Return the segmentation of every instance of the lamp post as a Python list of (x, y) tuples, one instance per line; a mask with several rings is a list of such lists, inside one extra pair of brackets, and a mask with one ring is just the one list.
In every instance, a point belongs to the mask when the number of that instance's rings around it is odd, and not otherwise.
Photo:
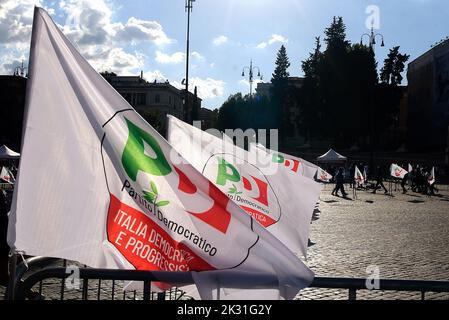
[(382, 41), (381, 42), (381, 47), (383, 47), (385, 46), (384, 39), (383, 35), (379, 33), (375, 33), (374, 30), (374, 26), (373, 28), (372, 26), (371, 31), (368, 35), (368, 33), (363, 34), (361, 37), (360, 45), (363, 45), (363, 41), (364, 37), (368, 37), (369, 39), (369, 47), (374, 51), (376, 43), (376, 37), (381, 37)]
[[(373, 138), (374, 134), (373, 121), (374, 95), (374, 88), (372, 88), (370, 94), (371, 95), (369, 103), (369, 119), (370, 131), (369, 135), (370, 150), (371, 148), (370, 155), (370, 165), (372, 169), (374, 166), (374, 147)], [(372, 26), (370, 34), (366, 33), (361, 36), (360, 45), (363, 45), (363, 41), (364, 37), (368, 37), (369, 41), (369, 48), (372, 50), (373, 54), (375, 53), (376, 37), (381, 37), (381, 47), (385, 47), (384, 37), (382, 34), (374, 32), (374, 26)]]
[(193, 109), (191, 115), (189, 116), (193, 119), (188, 119), (189, 115), (189, 111), (188, 109), (189, 105), (188, 101), (189, 97), (189, 91), (188, 93), (189, 85), (189, 48), (190, 44), (189, 44), (190, 22), (190, 13), (192, 12), (193, 8), (193, 2), (195, 2), (195, 0), (186, 0), (185, 5), (185, 9), (187, 13), (187, 31), (186, 52), (186, 68), (185, 89), (185, 93), (184, 106), (186, 117), (185, 121), (191, 122), (194, 120), (193, 117)]
[(242, 77), (245, 77), (245, 70), (247, 70), (249, 71), (249, 75), (250, 93), (250, 99), (252, 96), (252, 88), (254, 80), (254, 71), (257, 71), (257, 77), (261, 78), (261, 75), (259, 67), (255, 66), (254, 67), (251, 59), (250, 63), (250, 67), (246, 66), (244, 67), (242, 73)]
[(26, 73), (28, 69), (29, 68), (25, 67), (24, 66), (23, 59), (21, 65), (22, 66), (18, 66), (15, 68), (14, 75), (16, 76), (27, 77)]

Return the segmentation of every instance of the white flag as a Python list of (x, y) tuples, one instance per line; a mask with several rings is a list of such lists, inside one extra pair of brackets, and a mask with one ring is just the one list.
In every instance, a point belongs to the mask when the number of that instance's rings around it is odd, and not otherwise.
[(354, 177), (355, 181), (359, 184), (364, 184), (365, 182), (365, 178), (361, 171), (359, 170), (358, 166), (355, 166), (355, 170)]
[(434, 184), (436, 180), (435, 173), (435, 167), (432, 167), (432, 169), (429, 176), (428, 177), (428, 182), (431, 186), (432, 185)]
[(313, 180), (319, 168), (318, 166), (303, 159), (296, 157), (283, 153), (276, 151), (268, 149), (262, 145), (253, 143), (250, 146), (250, 152), (258, 149), (264, 151), (272, 156), (272, 162), (279, 165), (284, 167), (295, 173), (298, 173)]
[[(199, 271), (193, 275), (203, 284), (198, 288), (202, 297), (227, 298), (227, 283), (220, 282), (221, 270), (245, 276), (239, 283), (244, 287), (253, 274), (276, 278), (276, 283), (266, 290), (244, 290), (241, 296), (228, 295), (233, 298), (263, 298), (293, 298), (300, 288), (307, 286), (313, 280), (313, 273), (281, 242), (258, 224), (188, 163), (182, 160), (167, 142), (129, 106), (127, 102), (93, 69), (61, 32), (43, 9), (35, 8), (26, 107), (26, 120), (22, 158), (9, 221), (8, 242), (12, 249), (33, 255), (71, 259), (92, 267), (172, 271)], [(211, 276), (216, 282), (206, 281)]]
[(318, 168), (317, 175), (317, 180), (324, 182), (330, 182), (332, 180), (333, 176), (329, 174), (329, 173), (324, 170), (320, 168)]
[(0, 179), (7, 182), (8, 183), (13, 184), (15, 181), (14, 175), (12, 173), (9, 168), (5, 167), (2, 167), (0, 174)]
[(250, 153), (223, 140), (177, 119), (169, 115), (168, 138), (171, 145), (196, 168), (200, 171), (231, 199), (253, 217), (294, 252), (305, 256), (307, 251), (309, 228), (311, 218), (321, 190), (321, 186), (312, 180), (297, 174), (289, 169), (272, 162), (272, 156), (261, 149), (256, 148)]
[(404, 169), (396, 164), (393, 163), (390, 168), (390, 175), (395, 178), (403, 179), (404, 177), (408, 172)]

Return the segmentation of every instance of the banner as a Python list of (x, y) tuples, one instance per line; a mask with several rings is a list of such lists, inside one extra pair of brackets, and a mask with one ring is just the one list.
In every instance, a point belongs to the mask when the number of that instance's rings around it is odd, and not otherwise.
[(434, 184), (436, 180), (434, 179), (436, 179), (435, 174), (435, 167), (432, 167), (431, 171), (428, 177), (428, 182), (431, 186), (432, 185)]
[(395, 178), (402, 179), (403, 179), (406, 174), (408, 173), (407, 171), (396, 164), (393, 163), (390, 168), (390, 175)]
[[(11, 248), (27, 255), (53, 257), (75, 260), (90, 267), (193, 272), (202, 298), (214, 297), (240, 299), (263, 298), (270, 299), (279, 298), (292, 299), (300, 289), (311, 283), (313, 274), (285, 245), (257, 223), (178, 154), (88, 63), (76, 50), (43, 9), (36, 8), (34, 16), (22, 157), (9, 220), (8, 241)], [(245, 275), (238, 288), (245, 287), (245, 279), (256, 273), (273, 277), (278, 280), (260, 296), (260, 290), (227, 291), (231, 286), (226, 282), (220, 282), (222, 271)]]
[(318, 168), (316, 178), (318, 181), (325, 182), (330, 182), (332, 180), (333, 176), (329, 174), (329, 173), (324, 170), (320, 168)]
[(295, 253), (306, 256), (310, 221), (322, 187), (312, 180), (300, 175), (290, 167), (280, 166), (272, 160), (272, 155), (259, 148), (254, 148), (251, 153), (233, 145), (233, 143), (224, 140), (181, 121), (172, 116), (168, 116), (168, 140), (173, 147), (196, 168), (201, 172), (231, 199)]
[(314, 179), (317, 173), (317, 170), (320, 169), (318, 166), (303, 159), (296, 157), (283, 153), (276, 151), (268, 149), (261, 144), (251, 143), (250, 146), (250, 152), (257, 150), (261, 150), (271, 155), (273, 163), (277, 164), (286, 168), (294, 172), (311, 179)]
[(14, 184), (15, 180), (14, 176), (10, 170), (10, 169), (6, 167), (2, 167), (1, 171), (0, 172), (0, 179), (7, 182), (7, 183)]
[(361, 185), (365, 183), (365, 178), (361, 171), (359, 170), (358, 166), (355, 166), (354, 180), (359, 184)]

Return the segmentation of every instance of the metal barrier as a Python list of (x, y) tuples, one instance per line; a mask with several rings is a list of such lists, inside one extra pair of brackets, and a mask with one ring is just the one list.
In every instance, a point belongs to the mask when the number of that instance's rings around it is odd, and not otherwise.
[[(80, 268), (77, 275), (82, 282), (82, 300), (89, 300), (88, 287), (93, 280), (98, 280), (96, 299), (101, 300), (100, 294), (102, 281), (112, 280), (112, 296), (110, 300), (114, 300), (115, 288), (115, 281), (138, 281), (143, 282), (143, 300), (152, 300), (179, 299), (186, 296), (177, 287), (165, 293), (157, 293), (151, 292), (151, 282), (162, 282), (177, 285), (188, 285), (194, 283), (191, 273), (171, 272), (155, 272), (145, 271)], [(19, 264), (17, 271), (14, 290), (8, 290), (11, 294), (5, 298), (13, 300), (25, 300), (29, 292), (34, 286), (39, 285), (39, 293), (42, 293), (42, 284), (45, 279), (61, 279), (61, 285), (60, 299), (64, 300), (64, 281), (73, 274), (73, 269), (62, 267), (49, 267), (33, 272), (24, 279), (25, 271), (29, 269)], [(374, 290), (378, 291), (421, 292), (421, 299), (424, 300), (427, 292), (443, 293), (449, 293), (449, 282), (443, 281), (420, 281), (398, 280), (379, 280), (378, 285)], [(330, 278), (316, 277), (309, 288), (344, 289), (348, 290), (348, 300), (356, 300), (358, 290), (367, 290), (367, 279), (341, 278)], [(220, 280), (236, 288), (262, 288), (277, 287), (277, 280), (274, 276), (258, 275), (247, 279), (243, 285), (234, 272), (224, 272)], [(55, 261), (39, 257), (32, 260), (27, 260), (28, 264), (41, 265)], [(135, 290), (130, 298), (135, 300), (137, 295)], [(126, 292), (123, 297), (126, 299)]]

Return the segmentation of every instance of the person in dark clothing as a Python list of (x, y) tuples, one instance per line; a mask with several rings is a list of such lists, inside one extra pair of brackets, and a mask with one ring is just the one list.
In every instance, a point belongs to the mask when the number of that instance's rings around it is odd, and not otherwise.
[(377, 167), (376, 178), (376, 184), (372, 193), (375, 194), (378, 188), (381, 187), (384, 189), (386, 195), (387, 193), (388, 195), (388, 191), (386, 188), (383, 183), (383, 179), (384, 177), (382, 168), (379, 166)]
[(336, 186), (332, 192), (332, 195), (337, 196), (338, 196), (338, 191), (341, 191), (343, 197), (346, 197), (347, 195), (347, 194), (344, 189), (344, 168), (340, 167), (337, 174), (335, 177)]
[(355, 175), (355, 164), (352, 164), (349, 171), (350, 175), (349, 179), (350, 183), (350, 188), (355, 188), (356, 186), (354, 177)]
[(5, 195), (2, 189), (0, 189), (0, 285), (6, 286), (8, 281), (8, 263), (9, 247), (7, 243), (7, 235), (8, 219), (7, 212), (8, 214), (7, 200)]
[(401, 186), (403, 190), (403, 194), (406, 194), (407, 192), (407, 190), (405, 186), (407, 182), (409, 179), (410, 173), (406, 173), (401, 182)]

